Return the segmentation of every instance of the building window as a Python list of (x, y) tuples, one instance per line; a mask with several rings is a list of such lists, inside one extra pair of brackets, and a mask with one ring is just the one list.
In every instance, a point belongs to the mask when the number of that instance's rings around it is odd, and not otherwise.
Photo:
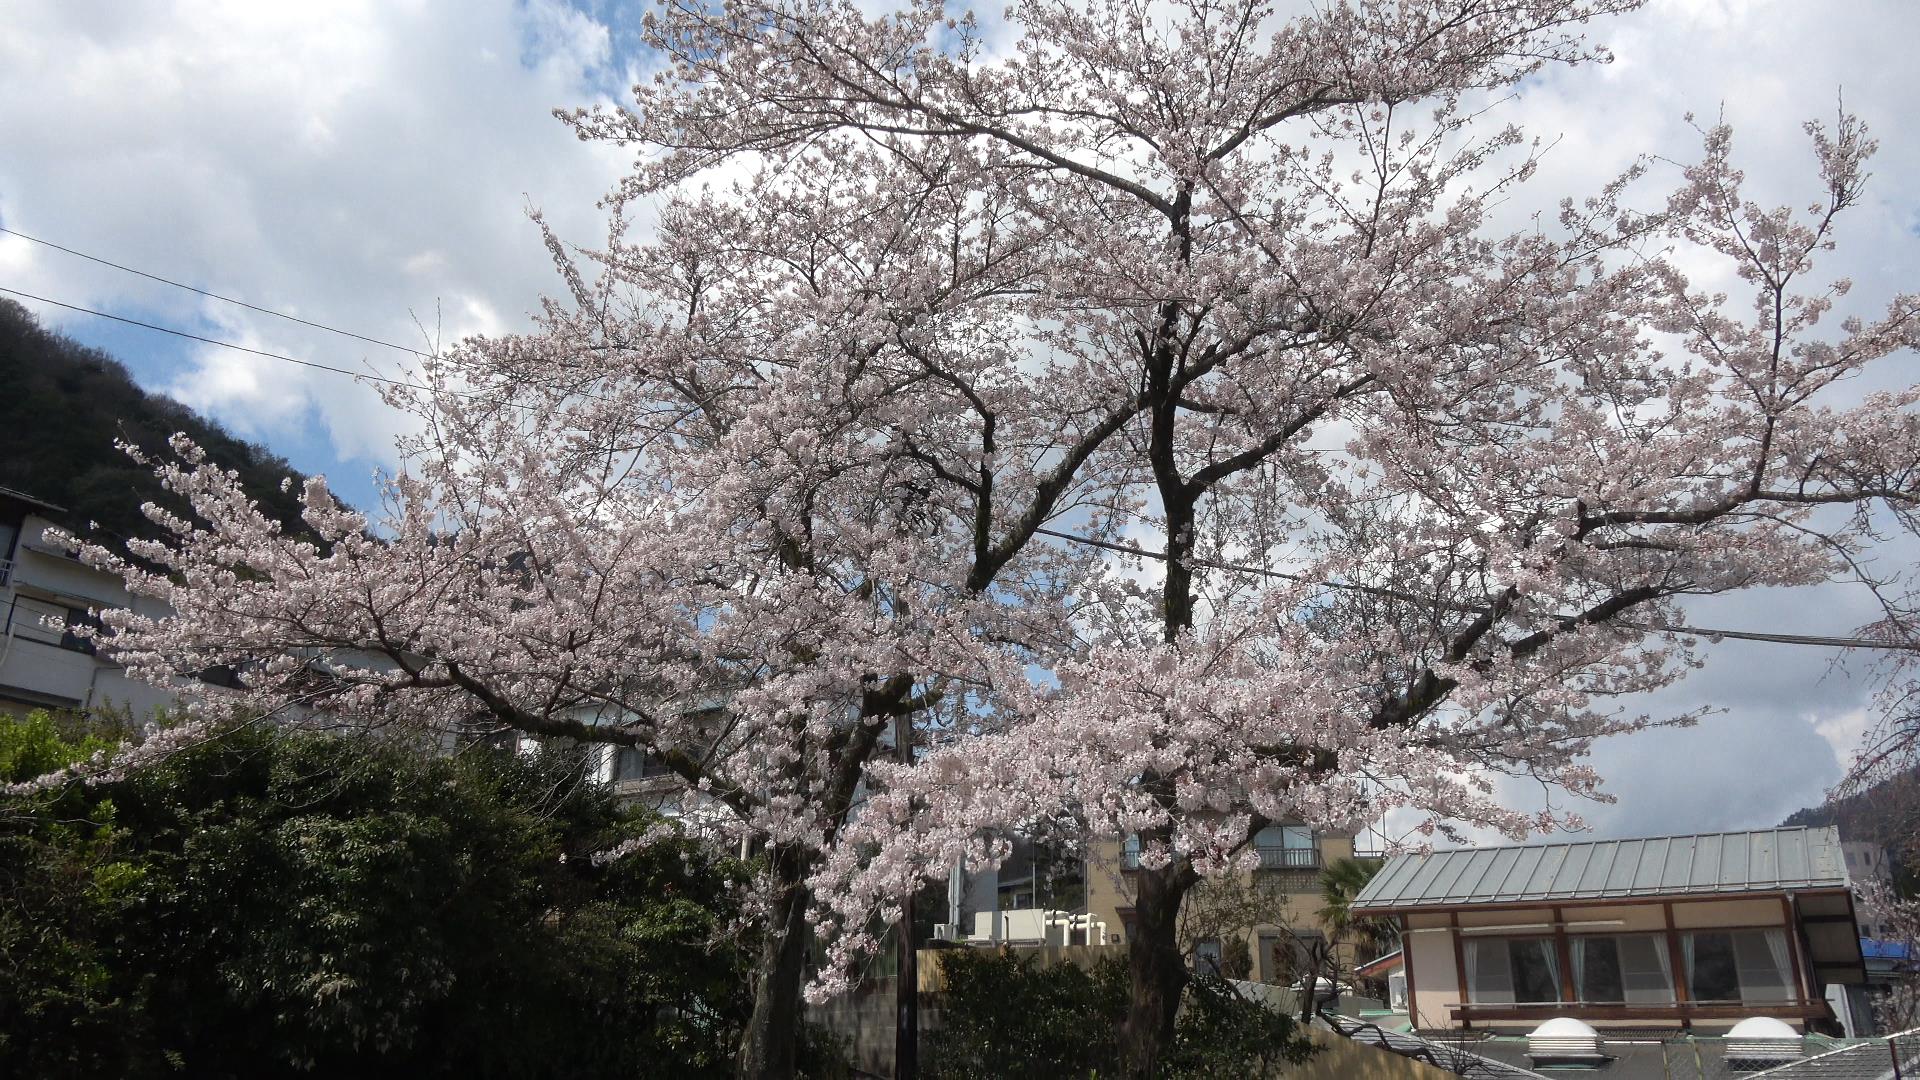
[(200, 681), (209, 685), (231, 689), (240, 689), (242, 685), (239, 674), (233, 665), (220, 664), (208, 667), (198, 672), (195, 677)]
[(1686, 933), (1682, 938), (1690, 997), (1695, 1001), (1759, 1003), (1789, 1001), (1790, 959), (1784, 930), (1778, 929)]
[(1309, 827), (1302, 825), (1270, 826), (1259, 831), (1254, 838), (1254, 846), (1261, 869), (1318, 869), (1319, 861), (1317, 839)]
[(627, 746), (622, 746), (617, 749), (614, 760), (613, 777), (614, 782), (643, 780), (673, 774), (671, 770), (643, 748)]
[(1139, 870), (1141, 863), (1141, 841), (1137, 835), (1130, 835), (1123, 840), (1120, 858), (1120, 867), (1123, 871), (1128, 870)]
[(1223, 977), (1222, 943), (1218, 938), (1208, 938), (1195, 943), (1193, 955), (1193, 970), (1198, 974)]
[(1569, 940), (1569, 951), (1573, 981), (1581, 1001), (1592, 1003), (1639, 1003), (1662, 1004), (1674, 1002), (1669, 951), (1664, 937), (1648, 934), (1577, 937)]
[(1548, 938), (1470, 938), (1463, 942), (1462, 955), (1471, 1004), (1509, 1004), (1516, 1003), (1560, 1002), (1561, 998), (1560, 972), (1553, 941)]
[(95, 652), (95, 643), (91, 638), (83, 636), (76, 631), (81, 628), (88, 628), (97, 631), (103, 628), (101, 622), (87, 608), (67, 608), (65, 611), (62, 635), (58, 644), (63, 649), (91, 654)]

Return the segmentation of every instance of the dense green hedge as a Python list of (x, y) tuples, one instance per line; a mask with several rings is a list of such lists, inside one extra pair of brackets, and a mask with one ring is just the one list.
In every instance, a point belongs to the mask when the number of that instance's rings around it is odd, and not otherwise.
[[(928, 1041), (924, 1072), (935, 1080), (998, 1080), (1002, 1078), (1092, 1078), (1123, 1075), (1117, 1030), (1129, 1003), (1129, 976), (1124, 962), (1108, 955), (1090, 969), (1067, 963), (1042, 968), (1018, 953), (968, 949), (945, 952), (941, 958), (946, 987), (940, 1026)], [(1162, 1074), (1168, 1080), (1259, 1077), (1304, 1060), (1313, 1050), (1291, 1018), (1243, 998), (1220, 978), (1196, 977), (1189, 985)]]
[[(483, 752), (448, 760), (372, 740), (240, 730), (116, 783), (0, 799), (0, 1075), (28, 1077), (606, 1077), (724, 1075), (747, 1007), (741, 949), (723, 930), (742, 870), (677, 841), (598, 866), (591, 856), (655, 824), (582, 781), (576, 762)], [(0, 721), (0, 782), (21, 780), (94, 748), (44, 717)]]

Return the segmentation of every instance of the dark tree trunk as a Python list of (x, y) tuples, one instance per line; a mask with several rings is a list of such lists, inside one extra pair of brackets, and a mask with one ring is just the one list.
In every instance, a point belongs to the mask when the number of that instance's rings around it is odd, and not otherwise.
[(1126, 1074), (1136, 1080), (1148, 1080), (1158, 1074), (1160, 1062), (1173, 1039), (1178, 1008), (1190, 975), (1176, 934), (1179, 905), (1196, 878), (1187, 860), (1179, 859), (1158, 870), (1141, 869), (1136, 875), (1135, 922), (1127, 938), (1131, 989), (1129, 1012), (1120, 1032)]
[(787, 849), (773, 859), (776, 893), (754, 978), (753, 1009), (736, 1057), (736, 1075), (742, 1080), (790, 1080), (795, 1074), (795, 1049), (800, 1037), (801, 999), (809, 937), (805, 918), (809, 894), (804, 884), (806, 869), (803, 857)]

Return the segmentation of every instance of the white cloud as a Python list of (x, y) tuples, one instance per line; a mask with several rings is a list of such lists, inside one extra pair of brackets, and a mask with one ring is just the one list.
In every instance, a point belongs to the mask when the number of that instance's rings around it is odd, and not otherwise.
[(1864, 737), (1873, 723), (1873, 718), (1866, 708), (1852, 708), (1824, 715), (1817, 714), (1807, 717), (1814, 731), (1832, 746), (1836, 762), (1844, 767), (1850, 764)]
[[(0, 215), (9, 227), (324, 323), (417, 348), (423, 341), (414, 318), (447, 337), (517, 328), (555, 279), (525, 205), (543, 205), (561, 234), (592, 241), (605, 234), (595, 202), (619, 173), (624, 153), (578, 142), (550, 113), (555, 106), (591, 103), (608, 77), (613, 54), (607, 29), (560, 3), (495, 0), (303, 5), (185, 0), (164, 6), (55, 2), (9, 5), (8, 32), (0, 37), (0, 146)], [(208, 347), (162, 388), (250, 437), (267, 439), (316, 410), (340, 458), (389, 460), (393, 433), (405, 422), (347, 378)], [(142, 310), (158, 321), (349, 369), (401, 370), (406, 355), (246, 312), (8, 239), (0, 242), (0, 283), (108, 311)], [(85, 317), (42, 312), (63, 328)]]

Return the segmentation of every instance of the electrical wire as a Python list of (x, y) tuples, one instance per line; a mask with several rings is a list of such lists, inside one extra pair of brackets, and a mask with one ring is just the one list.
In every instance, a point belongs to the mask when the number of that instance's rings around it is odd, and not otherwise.
[[(1912, 652), (1920, 652), (1920, 643), (1904, 643), (1854, 637), (1791, 634), (1706, 628), (1684, 625), (1654, 625), (1614, 619), (1611, 624), (1646, 632), (1833, 648)], [(1466, 614), (1484, 614), (1486, 609), (1463, 603), (1449, 603), (1386, 587), (1319, 579), (1269, 568), (1191, 558), (1186, 560), (1190, 565), (1280, 579), (1339, 590), (1363, 593)], [(1071, 542), (1165, 562), (1173, 561), (1167, 554), (1135, 545), (1099, 539), (1040, 527), (1035, 532)]]
[(210, 291), (157, 274), (145, 271), (36, 237), (1, 225), (0, 232), (98, 264), (280, 319), (424, 358), (431, 354), (402, 345), (306, 319)]
[[(244, 353), (375, 382), (432, 393), (443, 393), (529, 409), (526, 405), (492, 397), (482, 393), (430, 387), (258, 349), (52, 299), (0, 285), (0, 292), (90, 315)], [(79, 258), (269, 316), (424, 358), (432, 355), (405, 346), (306, 319), (203, 289), (1, 226), (0, 232)], [(1663, 626), (1618, 622), (1623, 626), (1648, 632), (1832, 648), (1920, 652), (1920, 645), (1844, 636), (1786, 634), (1707, 628), (1681, 625)], [(1193, 565), (1288, 580), (1436, 606), (1436, 601), (1388, 588), (1336, 581), (1314, 581), (1303, 576), (1266, 568), (1194, 559)], [(1075, 543), (1158, 560), (1172, 561), (1164, 552), (1043, 528), (1036, 532)], [(1481, 609), (1465, 605), (1438, 604), (1466, 613), (1479, 614)], [(1313, 452), (1338, 453), (1338, 449), (1317, 449)]]
[(250, 347), (231, 342), (41, 296), (6, 286), (0, 286), (0, 292), (70, 310), (239, 352), (374, 382), (432, 393), (442, 393), (530, 410), (532, 406), (506, 400), (482, 392), (430, 387), (426, 385), (349, 369)]

